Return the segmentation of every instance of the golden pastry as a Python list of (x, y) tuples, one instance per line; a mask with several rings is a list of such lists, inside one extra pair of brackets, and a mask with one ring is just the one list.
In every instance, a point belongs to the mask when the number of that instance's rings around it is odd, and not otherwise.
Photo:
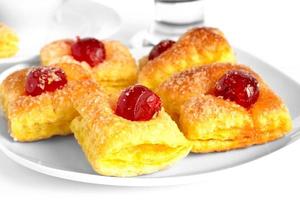
[(148, 57), (142, 58), (140, 62), (140, 71), (138, 77), (138, 82), (152, 89), (154, 89), (160, 85), (164, 81), (174, 74), (196, 66), (219, 62), (235, 62), (235, 56), (233, 51), (229, 44), (220, 31), (214, 28), (195, 28), (182, 35), (177, 42), (167, 40), (161, 42), (153, 48)]
[(68, 84), (75, 80), (81, 80), (90, 79), (89, 75), (83, 70), (81, 66), (74, 64), (60, 64), (60, 66), (27, 68), (13, 73), (4, 80), (0, 87), (0, 98), (2, 107), (8, 119), (9, 130), (14, 140), (21, 141), (32, 141), (44, 139), (57, 135), (66, 135), (71, 133), (69, 126), (72, 119), (79, 114), (77, 112), (73, 107), (67, 91)]
[(9, 27), (4, 24), (0, 22), (0, 58), (6, 58), (14, 56), (18, 51), (18, 48), (19, 40), (17, 36)]
[(112, 176), (134, 176), (151, 173), (165, 168), (188, 154), (191, 148), (190, 144), (179, 130), (176, 124), (163, 109), (161, 106), (159, 97), (143, 86), (133, 86), (122, 92), (117, 102), (109, 102), (106, 95), (101, 91), (97, 87), (92, 81), (86, 81), (85, 82), (71, 85), (71, 98), (75, 108), (79, 112), (80, 116), (75, 118), (71, 124), (71, 129), (91, 165), (96, 172), (103, 175)]
[(100, 86), (109, 93), (114, 93), (117, 91), (135, 83), (137, 78), (137, 67), (134, 59), (129, 51), (130, 50), (119, 42), (106, 40), (102, 41), (92, 38), (82, 38), (84, 39), (77, 38), (77, 41), (69, 39), (55, 41), (47, 45), (41, 49), (40, 56), (42, 64), (46, 65), (58, 63), (74, 63), (79, 64), (87, 70)]
[(222, 151), (245, 147), (251, 145), (264, 143), (282, 137), (291, 130), (292, 125), (291, 118), (287, 109), (282, 101), (267, 85), (260, 76), (247, 67), (242, 65), (225, 63), (207, 65), (185, 71), (175, 75), (160, 85), (157, 91), (161, 98), (164, 106), (166, 110), (178, 124), (185, 135), (193, 144), (192, 152), (205, 152)]

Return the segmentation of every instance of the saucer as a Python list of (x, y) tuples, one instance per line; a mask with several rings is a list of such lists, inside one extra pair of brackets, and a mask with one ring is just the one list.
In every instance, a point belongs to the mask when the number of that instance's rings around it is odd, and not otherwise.
[(52, 20), (47, 23), (38, 24), (34, 27), (28, 27), (28, 28), (19, 30), (17, 34), (20, 40), (19, 51), (14, 57), (8, 58), (0, 58), (0, 65), (11, 64), (16, 64), (21, 61), (32, 60), (44, 45), (54, 40), (66, 38), (75, 38), (76, 36), (85, 37), (94, 37), (104, 39), (115, 33), (120, 28), (121, 22), (121, 18), (113, 9), (90, 0), (69, 0), (62, 4), (55, 14)]

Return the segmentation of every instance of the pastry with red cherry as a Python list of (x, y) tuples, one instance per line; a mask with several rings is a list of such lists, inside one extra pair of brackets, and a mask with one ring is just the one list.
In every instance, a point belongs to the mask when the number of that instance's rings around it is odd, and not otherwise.
[(61, 63), (73, 63), (81, 65), (86, 71), (90, 73), (92, 77), (99, 85), (103, 89), (109, 93), (117, 91), (135, 83), (137, 78), (137, 68), (136, 63), (128, 48), (119, 42), (110, 40), (99, 40), (95, 38), (80, 38), (78, 36), (76, 40), (71, 39), (59, 40), (46, 45), (41, 49), (40, 56), (42, 64), (45, 65)]
[(191, 148), (191, 144), (180, 131), (176, 124), (164, 110), (161, 104), (161, 100), (154, 92), (142, 85), (134, 85), (122, 91), (118, 99), (114, 102), (109, 101), (105, 93), (100, 90), (95, 83), (88, 81), (71, 85), (71, 99), (75, 108), (80, 115), (73, 120), (71, 124), (71, 129), (91, 165), (96, 172), (103, 175), (112, 176), (134, 176), (152, 173), (165, 168), (171, 165), (188, 154)]
[(192, 152), (200, 153), (222, 151), (246, 147), (252, 145), (265, 143), (282, 137), (290, 131), (292, 127), (291, 117), (286, 106), (279, 96), (277, 96), (258, 74), (254, 72), (248, 67), (239, 64), (219, 63), (194, 68), (175, 75), (161, 84), (157, 91), (161, 98), (164, 106), (166, 110), (178, 124), (181, 130), (185, 135), (193, 144)]
[(75, 64), (60, 64), (58, 65), (33, 67), (14, 72), (10, 75), (1, 83), (0, 90), (0, 98), (2, 107), (8, 120), (9, 131), (14, 140), (23, 142), (28, 141), (34, 141), (49, 138), (55, 135), (67, 135), (71, 133), (69, 126), (71, 121), (79, 114), (77, 112), (73, 107), (69, 98), (70, 94), (68, 92), (67, 88), (70, 83), (75, 80), (80, 80), (82, 81), (90, 78), (89, 74), (81, 67)]
[(144, 57), (140, 60), (139, 67), (138, 82), (152, 89), (156, 89), (160, 84), (176, 73), (181, 72), (194, 67), (195, 66), (220, 62), (228, 62), (235, 63), (236, 59), (232, 48), (221, 31), (215, 28), (203, 27), (199, 28), (193, 28), (182, 35), (177, 41), (167, 40), (163, 40), (153, 47), (149, 54)]

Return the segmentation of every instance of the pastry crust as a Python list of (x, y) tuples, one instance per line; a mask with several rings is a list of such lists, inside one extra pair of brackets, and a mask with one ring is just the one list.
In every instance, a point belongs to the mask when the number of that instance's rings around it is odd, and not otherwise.
[(74, 64), (60, 64), (59, 67), (63, 69), (67, 77), (68, 83), (64, 88), (56, 90), (55, 92), (47, 92), (34, 97), (25, 94), (25, 84), (26, 76), (30, 69), (30, 68), (25, 69), (15, 72), (7, 77), (0, 86), (0, 96), (2, 108), (8, 118), (9, 130), (14, 140), (23, 142), (28, 141), (34, 141), (48, 138), (57, 135), (66, 135), (71, 133), (69, 126), (71, 120), (79, 114), (77, 112), (73, 107), (69, 98), (70, 94), (67, 92), (67, 88), (70, 83), (75, 80), (85, 80), (90, 78), (89, 74), (84, 71), (81, 66)]
[[(283, 136), (291, 130), (292, 125), (291, 118), (287, 109), (282, 101), (267, 85), (260, 76), (244, 65), (225, 63), (207, 65), (185, 71), (175, 75), (160, 85), (157, 91), (161, 98), (164, 106), (166, 110), (179, 125), (186, 137), (193, 142), (193, 152), (208, 152), (229, 150), (267, 142)], [(249, 73), (257, 79), (259, 83), (260, 94), (257, 102), (247, 109), (231, 101), (222, 99), (213, 95), (213, 90), (218, 79), (224, 75), (228, 70), (240, 70)]]
[(164, 81), (174, 74), (196, 66), (213, 63), (220, 62), (235, 62), (235, 56), (233, 51), (229, 44), (222, 34), (218, 29), (212, 28), (194, 28), (186, 33), (170, 48), (157, 57), (150, 61), (145, 57), (140, 60), (138, 82), (152, 89), (154, 89), (160, 85)]
[(0, 22), (0, 58), (6, 58), (14, 56), (18, 51), (18, 47), (19, 41), (18, 37), (9, 27), (4, 24)]
[(93, 67), (92, 67), (86, 62), (80, 62), (74, 59), (71, 53), (71, 45), (76, 41), (69, 39), (65, 39), (52, 42), (41, 49), (40, 55), (42, 64), (46, 65), (58, 63), (75, 63), (81, 65), (86, 71), (90, 73), (92, 77), (105, 91), (110, 92), (112, 88), (119, 90), (135, 83), (137, 79), (137, 67), (135, 61), (127, 47), (116, 41), (103, 41), (105, 48), (106, 55), (106, 59), (101, 63)]
[(109, 103), (106, 95), (91, 81), (84, 81), (86, 82), (75, 84), (71, 87), (71, 98), (74, 105), (80, 116), (75, 118), (71, 124), (71, 128), (77, 140), (91, 165), (95, 171), (103, 175), (112, 176), (134, 176), (151, 173), (165, 168), (188, 154), (191, 148), (191, 145), (179, 130), (176, 124), (163, 109), (152, 119), (148, 121), (130, 121), (114, 114), (114, 104)]

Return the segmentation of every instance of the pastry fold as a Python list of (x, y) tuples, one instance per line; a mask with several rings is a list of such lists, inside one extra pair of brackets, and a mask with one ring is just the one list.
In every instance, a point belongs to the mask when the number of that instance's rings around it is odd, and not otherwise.
[(73, 63), (81, 65), (85, 70), (91, 74), (91, 76), (99, 85), (105, 92), (117, 92), (126, 87), (135, 83), (137, 79), (137, 68), (136, 63), (128, 48), (119, 42), (115, 41), (111, 41), (103, 40), (106, 54), (105, 60), (101, 63), (97, 65), (92, 67), (86, 62), (80, 62), (74, 59), (71, 53), (71, 46), (76, 41), (69, 39), (65, 39), (52, 42), (41, 49), (40, 56), (42, 64), (47, 65), (51, 64), (64, 63)]
[(138, 77), (138, 82), (152, 89), (154, 89), (160, 85), (164, 81), (174, 74), (196, 66), (213, 63), (220, 62), (235, 62), (235, 56), (233, 50), (223, 35), (218, 29), (212, 28), (196, 28), (192, 29), (180, 37), (178, 41), (175, 44), (160, 55), (152, 60), (148, 60), (147, 57), (142, 58), (139, 65), (140, 71)]
[(112, 103), (109, 102), (106, 95), (91, 81), (86, 81), (82, 83), (74, 84), (71, 88), (71, 99), (75, 108), (79, 112), (80, 116), (75, 118), (71, 124), (71, 129), (91, 165), (96, 172), (103, 175), (114, 176), (134, 176), (151, 173), (167, 167), (188, 154), (191, 148), (191, 145), (179, 130), (176, 124), (163, 109), (152, 119), (148, 121), (130, 121), (114, 114)]
[[(185, 135), (193, 144), (192, 151), (201, 153), (219, 151), (223, 151), (250, 146), (251, 145), (265, 143), (274, 140), (283, 136), (291, 130), (292, 126), (291, 118), (288, 110), (281, 99), (270, 89), (260, 76), (247, 67), (242, 65), (225, 63), (207, 65), (185, 71), (175, 75), (160, 85), (157, 91), (161, 98), (164, 106), (166, 110), (179, 125), (180, 128)], [(228, 70), (238, 70), (248, 72), (258, 80), (260, 93), (257, 101), (248, 110), (232, 101), (222, 99), (224, 98), (214, 96), (213, 91), (216, 83)]]
[(64, 87), (53, 92), (47, 92), (37, 96), (30, 96), (25, 94), (25, 82), (27, 74), (31, 68), (24, 69), (13, 73), (4, 80), (0, 87), (0, 94), (1, 106), (8, 120), (9, 131), (14, 140), (19, 141), (26, 142), (39, 140), (49, 138), (56, 135), (67, 135), (71, 133), (69, 125), (70, 123), (78, 114), (74, 108), (69, 98), (69, 94), (67, 88), (69, 83), (75, 80), (83, 80), (91, 78), (80, 66), (73, 64), (60, 64), (58, 67), (64, 70), (67, 77), (68, 83)]

